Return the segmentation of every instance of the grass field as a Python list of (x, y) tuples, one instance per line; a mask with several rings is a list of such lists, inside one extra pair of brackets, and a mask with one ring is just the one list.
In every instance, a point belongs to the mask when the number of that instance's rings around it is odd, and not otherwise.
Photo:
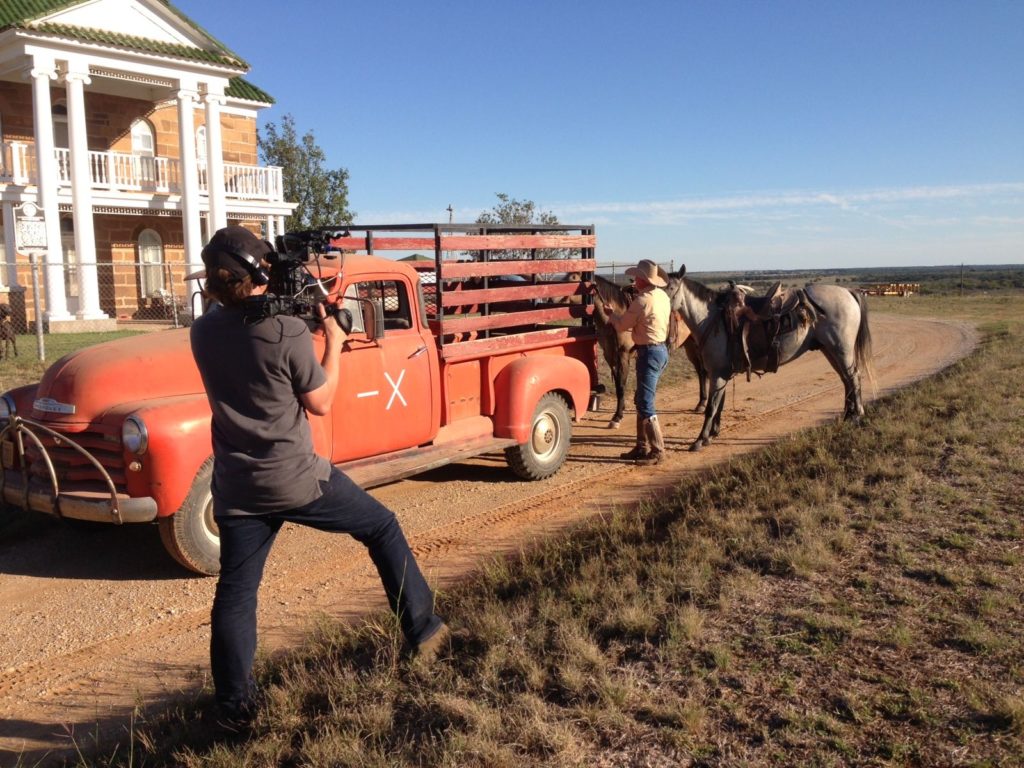
[(831, 424), (796, 435), (760, 452), (683, 482), (660, 501), (575, 530), (513, 560), (499, 560), (440, 597), (440, 611), (464, 632), (451, 657), (426, 670), (403, 656), (395, 621), (383, 615), (349, 627), (324, 620), (302, 648), (260, 665), (265, 698), (250, 734), (224, 735), (209, 726), (207, 693), (170, 713), (137, 712), (129, 739), (84, 744), (68, 765), (300, 766), (749, 765), (926, 765), (1003, 766), (1024, 764), (1024, 385), (1024, 295), (872, 301), (872, 309), (979, 321), (985, 338), (978, 352), (949, 370), (874, 404), (863, 427)]

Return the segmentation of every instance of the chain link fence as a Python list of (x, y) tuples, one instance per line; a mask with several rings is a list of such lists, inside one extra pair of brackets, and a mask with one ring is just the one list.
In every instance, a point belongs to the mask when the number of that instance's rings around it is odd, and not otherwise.
[[(31, 258), (17, 263), (0, 262), (0, 275), (4, 277), (0, 295), (0, 334), (37, 334), (41, 360), (45, 336), (55, 333), (98, 332), (120, 330), (158, 330), (190, 326), (193, 318), (192, 301), (198, 302), (196, 281), (185, 281), (190, 268), (182, 262), (147, 263), (143, 262), (109, 262), (89, 264), (63, 264), (54, 268), (40, 259)], [(54, 283), (64, 294), (64, 313), (56, 301), (48, 303), (49, 289)]]

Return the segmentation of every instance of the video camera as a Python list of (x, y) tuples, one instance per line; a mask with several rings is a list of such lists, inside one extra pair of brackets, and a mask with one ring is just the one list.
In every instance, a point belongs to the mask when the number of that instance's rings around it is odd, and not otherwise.
[(311, 258), (318, 259), (320, 253), (325, 252), (329, 234), (320, 230), (279, 235), (276, 239), (276, 250), (269, 253), (264, 257), (269, 264), (269, 276), (268, 289), (264, 294), (247, 298), (242, 306), (246, 323), (255, 323), (265, 318), (282, 314), (297, 317), (304, 320), (319, 320), (317, 306), (323, 304), (329, 315), (333, 315), (342, 329), (347, 333), (352, 332), (353, 318), (350, 311), (324, 302), (330, 293), (319, 280), (306, 267)]

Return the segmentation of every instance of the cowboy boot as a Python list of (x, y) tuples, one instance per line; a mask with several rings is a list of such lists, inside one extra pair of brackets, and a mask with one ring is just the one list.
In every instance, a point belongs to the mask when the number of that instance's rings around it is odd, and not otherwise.
[(659, 464), (664, 456), (665, 446), (658, 418), (656, 415), (645, 421), (648, 442), (652, 446), (650, 452), (645, 456), (636, 460), (636, 464), (646, 466)]
[(645, 425), (647, 421), (638, 415), (636, 422), (636, 445), (630, 451), (620, 454), (620, 458), (630, 460), (636, 460), (644, 458), (649, 454), (649, 443), (648, 434)]

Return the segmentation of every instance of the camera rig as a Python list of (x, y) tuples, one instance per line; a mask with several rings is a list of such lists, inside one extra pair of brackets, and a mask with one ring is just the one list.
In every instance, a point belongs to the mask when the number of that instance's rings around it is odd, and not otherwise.
[(247, 323), (254, 323), (266, 318), (282, 314), (306, 320), (319, 320), (317, 306), (323, 305), (329, 315), (333, 315), (346, 334), (351, 331), (353, 319), (349, 311), (326, 301), (330, 293), (321, 280), (310, 272), (308, 265), (311, 260), (319, 265), (320, 256), (327, 251), (329, 239), (337, 234), (332, 230), (309, 230), (276, 236), (275, 248), (264, 257), (268, 264), (269, 283), (266, 293), (246, 299), (243, 305), (244, 316)]

